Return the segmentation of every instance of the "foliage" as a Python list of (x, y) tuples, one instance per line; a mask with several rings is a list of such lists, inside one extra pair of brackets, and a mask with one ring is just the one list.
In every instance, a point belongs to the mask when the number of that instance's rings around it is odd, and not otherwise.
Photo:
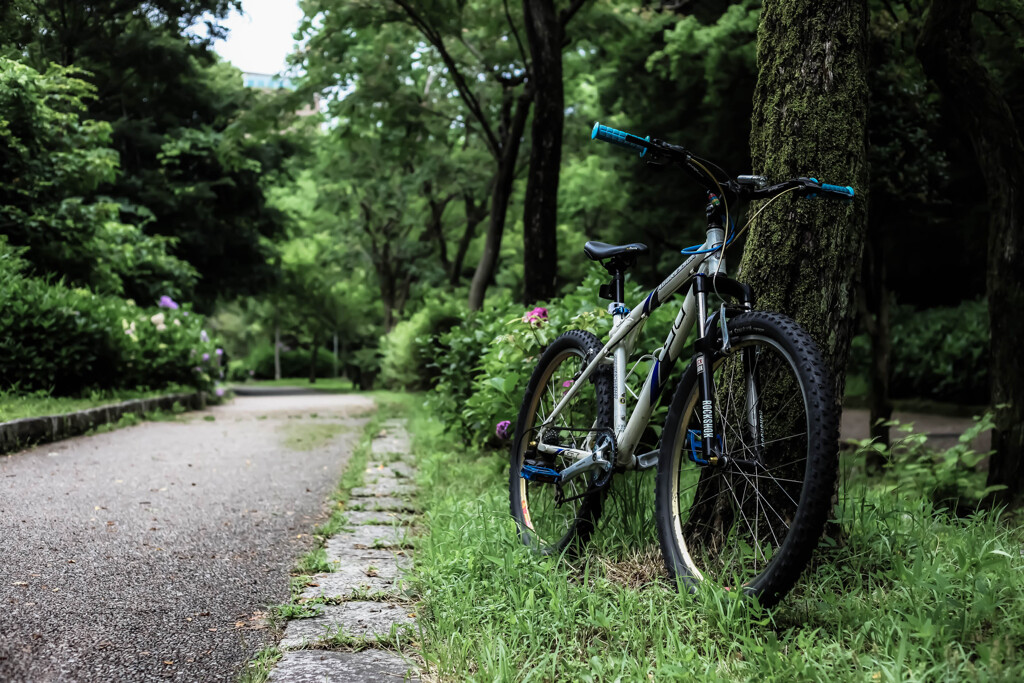
[(25, 275), (26, 264), (19, 258), (19, 252), (0, 241), (0, 291), (5, 292), (0, 328), (0, 390), (26, 392), (43, 391), (58, 395), (73, 395), (97, 390), (161, 388), (175, 384), (188, 385), (210, 392), (220, 375), (218, 347), (203, 329), (204, 319), (185, 308), (139, 307), (133, 302)]
[[(463, 439), (443, 436), (441, 421), (423, 416), (413, 424), (428, 534), (418, 547), (412, 586), (422, 597), (423, 656), (439, 676), (486, 680), (688, 680), (694, 677), (728, 681), (1015, 680), (1024, 675), (1024, 663), (1016, 644), (1024, 635), (1024, 560), (1018, 552), (1024, 539), (1019, 523), (996, 512), (956, 519), (913, 494), (847, 476), (836, 514), (845, 542), (824, 546), (796, 589), (774, 612), (763, 612), (728, 592), (706, 585), (695, 595), (677, 592), (664, 581), (661, 556), (650, 538), (630, 534), (580, 557), (539, 557), (521, 545), (508, 514), (507, 467), (491, 458), (467, 456)], [(619, 520), (605, 513), (601, 526), (615, 528)]]
[[(238, 70), (219, 62), (210, 45), (225, 33), (218, 23), (237, 2), (230, 0), (198, 0), (144, 3), (103, 0), (74, 4), (61, 0), (13, 0), (1, 9), (0, 51), (42, 72), (52, 63), (72, 68), (98, 95), (85, 101), (85, 119), (101, 122), (121, 172), (105, 178), (84, 195), (85, 204), (111, 205), (98, 199), (110, 196), (119, 207), (119, 219), (152, 236), (173, 239), (171, 253), (197, 271), (202, 279), (178, 283), (181, 297), (192, 299), (201, 310), (208, 310), (215, 298), (254, 290), (271, 282), (274, 268), (266, 262), (269, 251), (262, 240), (280, 233), (281, 217), (264, 203), (261, 174), (271, 174), (295, 145), (293, 135), (267, 131), (241, 113), (255, 104), (256, 94), (244, 88)], [(142, 301), (159, 294), (153, 287), (134, 288), (128, 280), (125, 295)]]
[[(82, 80), (85, 73), (51, 64), (43, 74), (28, 66), (0, 57), (0, 232), (7, 235), (12, 245), (30, 247), (25, 256), (37, 274), (60, 273), (73, 285), (90, 287), (101, 294), (144, 294), (147, 300), (166, 293), (176, 297), (193, 286), (197, 274), (192, 267), (169, 253), (176, 243), (173, 239), (145, 234), (142, 227), (153, 219), (150, 211), (96, 194), (100, 187), (117, 181), (120, 160), (111, 145), (111, 127), (108, 123), (83, 118), (88, 101), (95, 99), (95, 87)], [(121, 222), (121, 214), (135, 214), (138, 224)]]
[[(243, 366), (243, 370), (236, 371), (236, 377), (241, 378), (251, 370), (251, 377), (258, 379), (273, 379), (275, 375), (273, 343), (265, 342), (255, 347)], [(309, 377), (311, 355), (308, 349), (300, 349), (282, 348), (280, 355), (280, 361), (282, 377), (292, 378), (303, 377)], [(316, 352), (315, 369), (316, 377), (321, 378), (332, 377), (334, 373), (334, 357), (332, 353), (321, 347), (317, 347)]]
[(430, 387), (437, 374), (435, 360), (438, 354), (445, 352), (440, 336), (462, 322), (467, 312), (461, 302), (453, 305), (437, 299), (429, 299), (411, 317), (398, 323), (380, 342), (381, 362), (381, 378), (387, 388), (425, 389)]
[[(922, 397), (975, 405), (985, 404), (988, 399), (988, 343), (989, 335), (987, 306), (984, 300), (964, 301), (956, 307), (940, 307), (917, 311), (907, 305), (896, 305), (892, 312), (891, 394), (893, 398)], [(866, 374), (870, 358), (869, 344), (865, 336), (855, 338), (852, 348), (851, 371)]]

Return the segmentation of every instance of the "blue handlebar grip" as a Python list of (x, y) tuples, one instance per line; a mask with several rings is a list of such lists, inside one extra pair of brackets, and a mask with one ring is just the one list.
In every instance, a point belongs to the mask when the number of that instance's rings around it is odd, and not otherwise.
[(833, 193), (844, 195), (851, 198), (855, 196), (855, 190), (850, 186), (841, 186), (823, 183), (821, 183), (822, 189)]
[(591, 138), (639, 151), (641, 157), (648, 151), (644, 146), (628, 141), (629, 137), (643, 139), (636, 136), (595, 122), (592, 132)]

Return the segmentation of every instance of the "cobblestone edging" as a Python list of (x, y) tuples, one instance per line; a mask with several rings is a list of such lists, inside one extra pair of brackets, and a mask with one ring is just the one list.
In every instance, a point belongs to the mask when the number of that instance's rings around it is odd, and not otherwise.
[(158, 397), (132, 400), (66, 414), (31, 418), (24, 418), (0, 424), (0, 454), (8, 453), (33, 445), (52, 442), (82, 434), (101, 425), (117, 422), (125, 414), (142, 414), (159, 410), (170, 410), (175, 402), (189, 409), (203, 409), (206, 403), (205, 394), (198, 393), (177, 393)]
[[(344, 681), (348, 683), (379, 683), (392, 680), (420, 680), (415, 665), (395, 652), (378, 648), (382, 640), (388, 640), (401, 631), (414, 629), (414, 606), (409, 601), (402, 582), (401, 570), (410, 566), (410, 526), (415, 518), (408, 497), (413, 493), (412, 478), (415, 470), (411, 460), (410, 443), (404, 420), (389, 420), (383, 424), (384, 429), (372, 442), (372, 454), (364, 476), (364, 486), (353, 489), (347, 514), (350, 530), (338, 534), (328, 540), (325, 549), (334, 571), (316, 576), (299, 598), (327, 598), (331, 603), (322, 605), (318, 616), (289, 620), (279, 647), (285, 653), (269, 674), (268, 683), (308, 683), (324, 681)], [(357, 651), (339, 651), (329, 649), (339, 635), (362, 648)]]

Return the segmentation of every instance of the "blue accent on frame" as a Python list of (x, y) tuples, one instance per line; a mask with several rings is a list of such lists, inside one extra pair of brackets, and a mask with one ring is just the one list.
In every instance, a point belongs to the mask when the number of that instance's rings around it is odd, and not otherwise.
[(660, 361), (656, 359), (652, 371), (652, 377), (651, 388), (650, 403), (653, 405), (657, 400), (660, 390)]

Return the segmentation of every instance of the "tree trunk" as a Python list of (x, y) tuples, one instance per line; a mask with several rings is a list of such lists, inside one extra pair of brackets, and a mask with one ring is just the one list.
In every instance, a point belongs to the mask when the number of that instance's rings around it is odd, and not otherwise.
[(775, 182), (806, 175), (827, 182), (854, 186), (858, 195), (851, 205), (827, 199), (803, 200), (784, 195), (762, 213), (751, 229), (740, 268), (740, 278), (753, 287), (760, 309), (783, 312), (797, 320), (820, 345), (834, 379), (837, 401), (841, 401), (845, 384), (845, 370), (856, 317), (855, 286), (859, 276), (866, 221), (867, 204), (864, 192), (868, 186), (865, 145), (868, 92), (866, 78), (867, 32), (867, 0), (826, 4), (810, 0), (765, 0), (758, 31), (758, 72), (750, 143), (755, 171)]
[(1024, 142), (1011, 110), (988, 71), (974, 56), (970, 33), (976, 1), (932, 0), (916, 49), (927, 75), (937, 84), (958, 127), (969, 139), (987, 188), (987, 201), (990, 208), (987, 281), (991, 354), (990, 364), (991, 400), (995, 417), (992, 445), (995, 452), (989, 463), (988, 485), (1006, 485), (1006, 490), (996, 495), (997, 502), (1018, 503), (1024, 488), (1024, 360), (1019, 348), (1020, 339), (1024, 338), (1024, 166)]
[(471, 242), (476, 233), (476, 228), (486, 215), (486, 204), (478, 205), (467, 192), (464, 196), (465, 212), (465, 228), (449, 273), (449, 281), (452, 286), (458, 286), (466, 253)]
[(274, 380), (281, 380), (280, 346), (280, 331), (279, 326), (275, 326), (274, 341)]
[(506, 220), (507, 210), (515, 175), (515, 167), (532, 95), (528, 91), (518, 96), (517, 100), (504, 142), (491, 198), (490, 217), (483, 251), (472, 281), (469, 294), (469, 309), (475, 311), (481, 308), (486, 291), (493, 277), (497, 261)]
[(316, 378), (318, 347), (318, 340), (317, 335), (313, 334), (310, 352), (310, 359), (309, 382), (314, 383), (316, 382)]
[[(868, 399), (870, 415), (870, 437), (889, 448), (890, 445), (890, 428), (884, 424), (891, 419), (893, 407), (890, 398), (891, 329), (889, 311), (889, 296), (886, 283), (886, 267), (885, 226), (869, 220), (862, 272), (863, 281), (858, 293), (861, 319), (870, 341), (869, 394)], [(869, 471), (879, 471), (885, 464), (883, 456), (872, 449), (868, 454), (867, 467)], [(876, 211), (877, 207), (872, 207), (872, 215), (883, 213)]]
[(524, 303), (529, 304), (552, 297), (556, 293), (557, 273), (557, 206), (564, 114), (562, 55), (563, 32), (561, 23), (555, 9), (553, 0), (523, 0), (526, 34), (532, 61), (530, 72), (534, 114), (531, 129), (532, 141), (524, 207)]

